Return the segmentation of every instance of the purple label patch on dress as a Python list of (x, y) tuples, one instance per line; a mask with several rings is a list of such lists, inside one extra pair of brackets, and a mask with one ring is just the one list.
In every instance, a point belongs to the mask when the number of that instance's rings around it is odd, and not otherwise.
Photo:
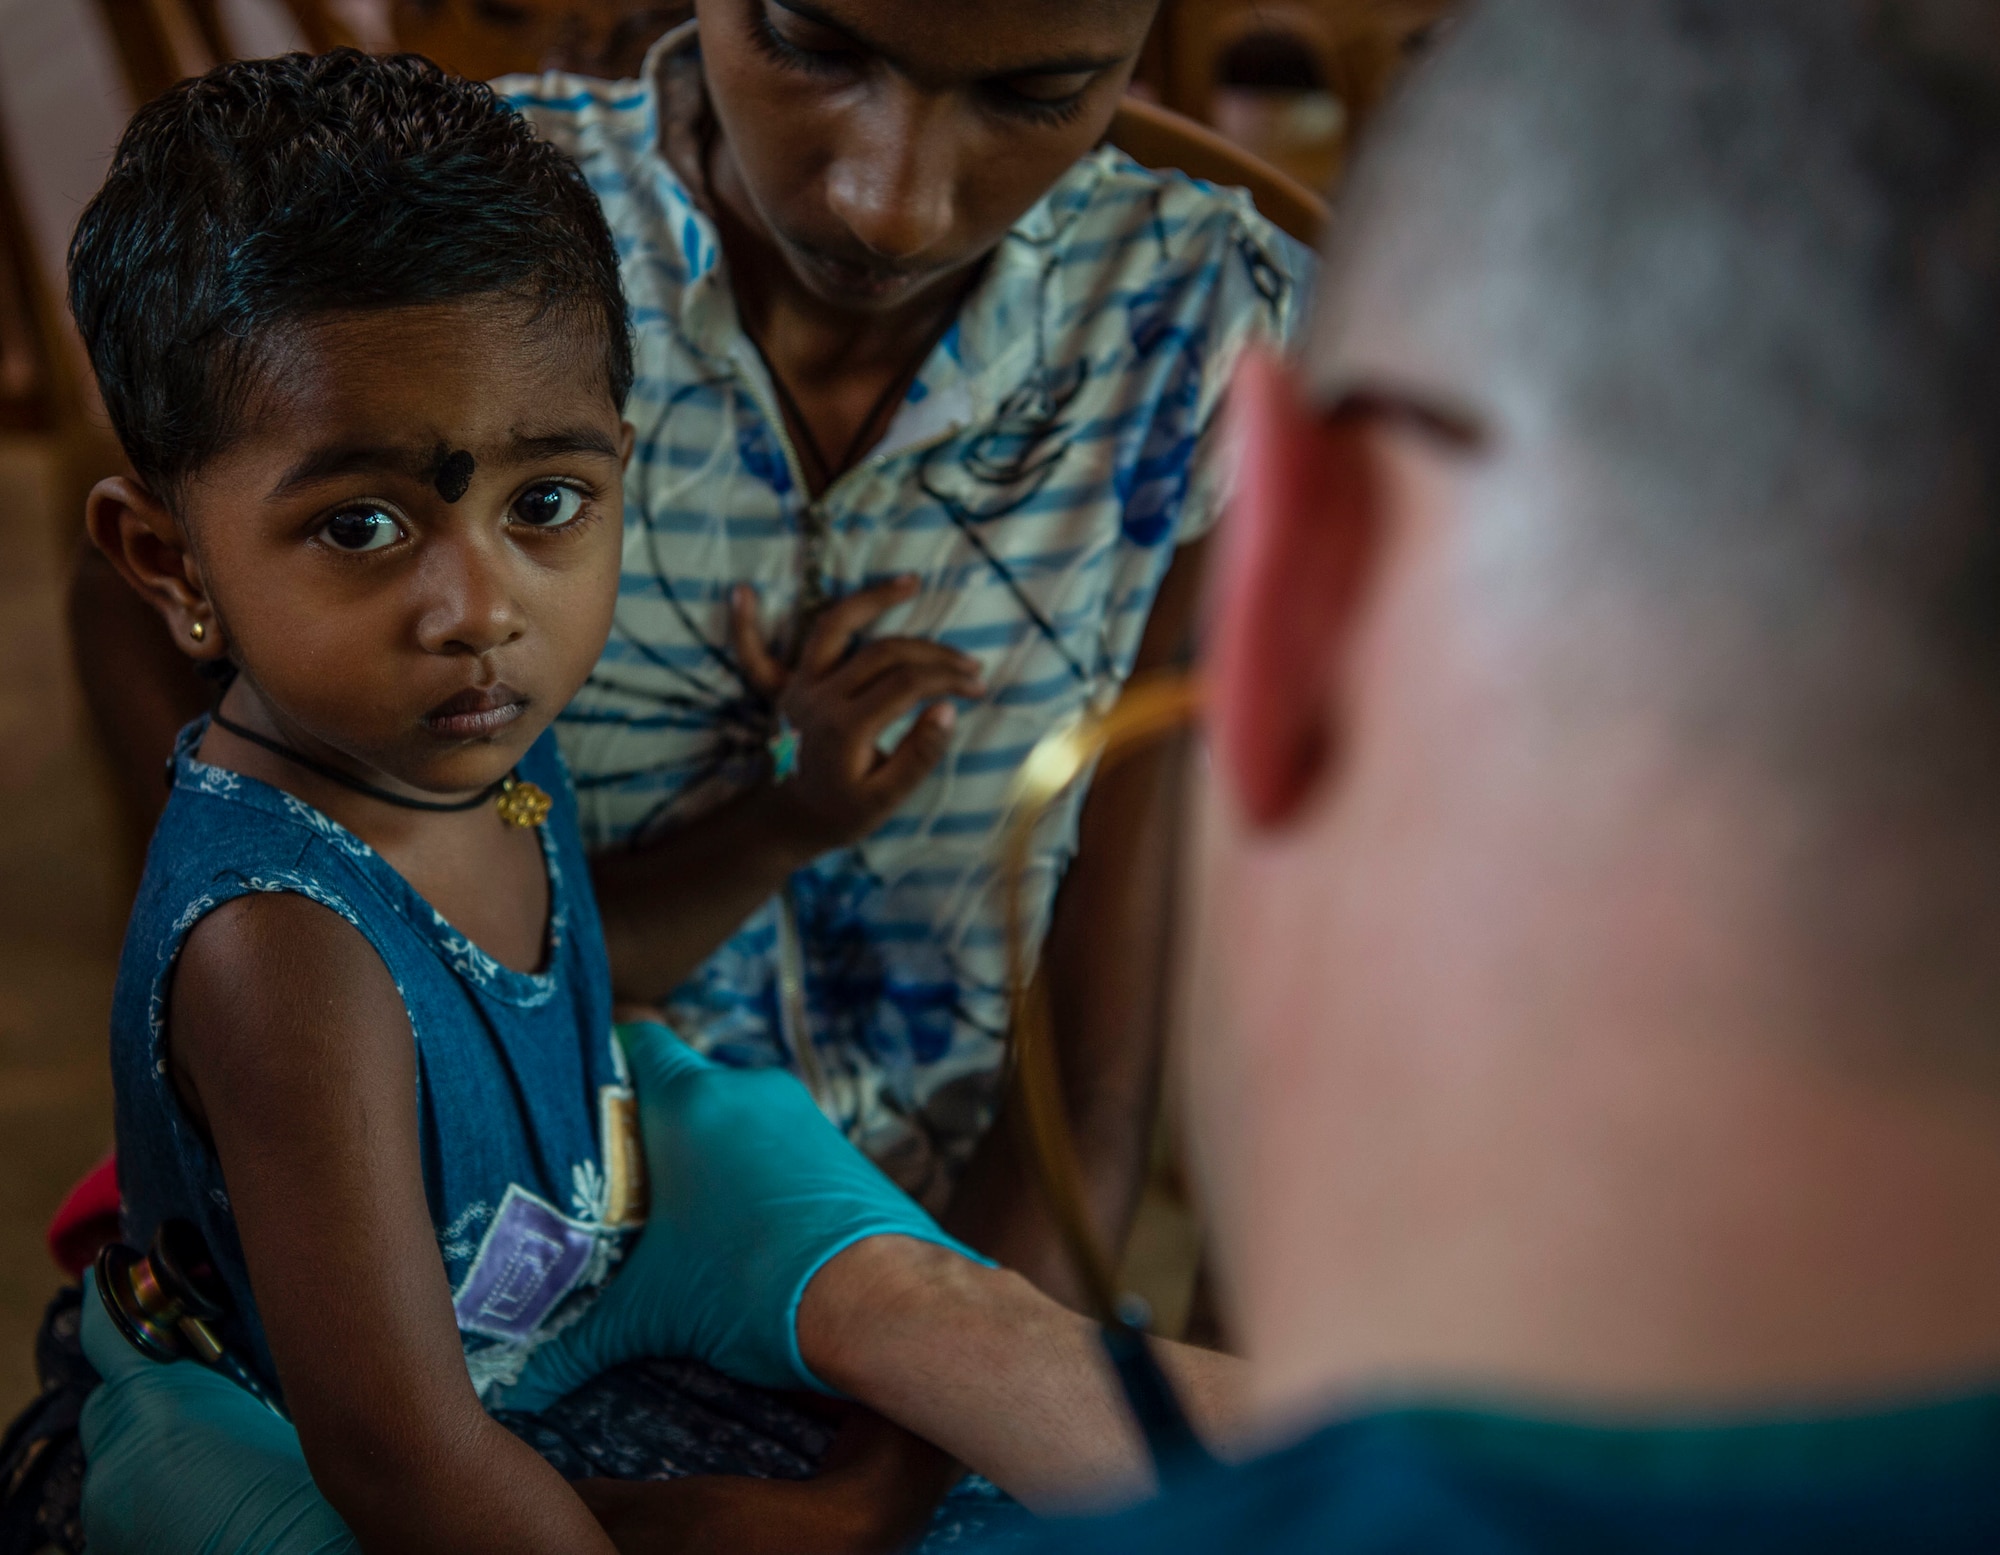
[(528, 1338), (582, 1275), (596, 1242), (595, 1234), (516, 1185), (511, 1185), (453, 1304), (459, 1329), (511, 1342)]

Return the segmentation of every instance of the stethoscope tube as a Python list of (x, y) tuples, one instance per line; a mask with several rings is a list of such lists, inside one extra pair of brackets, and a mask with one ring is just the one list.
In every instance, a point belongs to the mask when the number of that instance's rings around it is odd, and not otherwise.
[(1184, 1480), (1215, 1465), (1215, 1459), (1196, 1433), (1186, 1411), (1142, 1330), (1121, 1321), (1101, 1328), (1102, 1341), (1153, 1463), (1162, 1489)]
[(1085, 714), (1041, 739), (1023, 763), (1013, 785), (1000, 865), (1005, 900), (1012, 1025), (1008, 1075), (1043, 1192), (1101, 1330), (1103, 1343), (1163, 1486), (1214, 1464), (1144, 1333), (1122, 1310), (1113, 1263), (1101, 1244), (1087, 1207), (1081, 1168), (1067, 1121), (1045, 990), (1034, 973), (1027, 924), (1026, 883), (1036, 831), (1052, 804), (1087, 772), (1106, 768), (1147, 742), (1185, 727), (1201, 709), (1201, 686), (1190, 675), (1166, 674), (1132, 685), (1108, 712)]

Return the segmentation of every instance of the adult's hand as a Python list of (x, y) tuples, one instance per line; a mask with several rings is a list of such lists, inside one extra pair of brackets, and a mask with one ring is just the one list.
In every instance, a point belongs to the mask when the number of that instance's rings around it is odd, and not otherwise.
[(829, 1260), (860, 1241), (889, 1234), (935, 1244), (976, 1260), (829, 1124), (799, 1081), (779, 1070), (732, 1070), (698, 1055), (663, 1026), (646, 1022), (619, 1027), (638, 1096), (650, 1194), (648, 1221), (633, 1252), (584, 1319), (537, 1350), (519, 1382), (493, 1403), (538, 1410), (615, 1364), (645, 1356), (694, 1356), (743, 1381), (770, 1388), (833, 1391), (810, 1369), (799, 1348), (796, 1317), (807, 1287)]
[[(755, 592), (740, 586), (730, 598), (730, 634), (745, 684), (779, 710), (794, 740), (784, 781), (755, 783), (702, 811), (699, 818), (602, 851), (592, 862), (616, 991), (623, 998), (652, 1003), (684, 981), (802, 868), (826, 852), (860, 841), (886, 821), (943, 758), (955, 716), (952, 699), (985, 695), (976, 661), (940, 643), (903, 636), (855, 645), (859, 634), (886, 611), (916, 593), (916, 580), (906, 578), (840, 599), (819, 616), (790, 664), (781, 661), (762, 635)], [(880, 749), (885, 731), (912, 713), (918, 714), (892, 751)]]
[(83, 1351), (104, 1380), (84, 1404), (79, 1428), (87, 1463), (80, 1508), (86, 1543), (95, 1555), (356, 1555), (355, 1538), (316, 1487), (292, 1425), (232, 1381), (192, 1361), (158, 1363), (143, 1356), (118, 1333), (87, 1275), (80, 1316)]
[[(753, 688), (769, 698), (797, 733), (797, 770), (781, 786), (781, 817), (807, 857), (858, 841), (884, 823), (943, 757), (955, 718), (952, 697), (977, 698), (986, 694), (976, 659), (941, 643), (916, 637), (888, 637), (854, 648), (858, 635), (885, 612), (915, 596), (919, 580), (905, 577), (846, 596), (826, 609), (813, 624), (789, 669), (773, 655), (762, 634), (755, 591), (739, 585), (731, 597), (732, 638), (739, 665)], [(884, 732), (923, 703), (930, 703), (890, 753), (877, 746)]]

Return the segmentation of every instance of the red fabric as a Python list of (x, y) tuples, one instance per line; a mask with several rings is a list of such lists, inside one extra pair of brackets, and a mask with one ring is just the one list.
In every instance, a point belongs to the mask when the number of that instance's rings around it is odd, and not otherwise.
[(101, 1160), (72, 1188), (53, 1217), (47, 1233), (47, 1244), (52, 1257), (65, 1273), (74, 1277), (91, 1264), (100, 1248), (119, 1237), (119, 1194), (115, 1153)]

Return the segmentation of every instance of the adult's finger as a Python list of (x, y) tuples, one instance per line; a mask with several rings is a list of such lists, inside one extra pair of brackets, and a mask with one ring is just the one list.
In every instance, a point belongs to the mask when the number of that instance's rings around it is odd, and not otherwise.
[(914, 575), (906, 575), (846, 596), (826, 608), (817, 619), (802, 648), (797, 669), (815, 679), (840, 662), (858, 633), (888, 610), (914, 596), (920, 583)]
[(748, 585), (739, 583), (732, 589), (730, 599), (730, 624), (732, 644), (738, 664), (751, 688), (766, 696), (775, 696), (787, 681), (786, 671), (771, 653), (763, 635), (756, 591)]
[(899, 637), (870, 642), (861, 648), (819, 683), (823, 690), (837, 698), (847, 699), (865, 695), (882, 675), (906, 668), (937, 669), (955, 674), (963, 684), (966, 694), (977, 695), (984, 689), (978, 660), (930, 639)]
[(871, 748), (882, 732), (919, 704), (964, 694), (962, 686), (954, 677), (921, 667), (906, 667), (881, 675), (866, 695), (847, 704), (841, 723), (848, 737)]
[(957, 712), (950, 702), (940, 702), (925, 710), (893, 751), (863, 782), (862, 787), (872, 804), (891, 810), (907, 798), (947, 753)]

